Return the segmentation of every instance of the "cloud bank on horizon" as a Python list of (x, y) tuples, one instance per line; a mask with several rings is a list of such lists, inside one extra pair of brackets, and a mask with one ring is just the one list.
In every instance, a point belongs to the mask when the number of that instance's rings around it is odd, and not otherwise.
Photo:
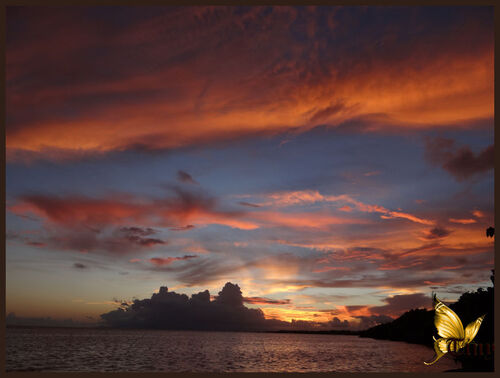
[(335, 315), (338, 310), (334, 309), (322, 311), (332, 316), (331, 321), (294, 321), (288, 322), (272, 318), (266, 318), (263, 311), (259, 309), (252, 309), (245, 307), (244, 303), (272, 304), (285, 305), (289, 304), (291, 300), (275, 301), (264, 298), (244, 298), (238, 285), (227, 282), (217, 296), (212, 300), (208, 290), (193, 294), (190, 299), (184, 294), (178, 294), (169, 290), (166, 286), (160, 287), (159, 292), (152, 295), (150, 299), (135, 299), (132, 303), (123, 302), (118, 309), (100, 315), (105, 324), (112, 327), (129, 328), (177, 329), (192, 330), (247, 331), (308, 330), (349, 330), (364, 329), (394, 319), (386, 314), (400, 314), (410, 308), (428, 307), (428, 298), (421, 294), (399, 295), (385, 299), (386, 304), (382, 306), (352, 306), (349, 310), (356, 314), (354, 322), (342, 321)]
[[(386, 321), (411, 308), (426, 306), (430, 291), (440, 291), (444, 299), (453, 300), (462, 292), (489, 284), (490, 269), (494, 267), (493, 240), (484, 237), (484, 229), (494, 225), (494, 67), (493, 7), (214, 7), (7, 7), (6, 74), (7, 311), (18, 314), (10, 318), (96, 320), (104, 313), (112, 324), (147, 319), (142, 311), (177, 311), (179, 319), (196, 328), (204, 319), (189, 318), (202, 307), (207, 316), (227, 316), (219, 297), (210, 300), (210, 294), (229, 282), (220, 293), (236, 292), (234, 311), (241, 327), (293, 324), (297, 327), (359, 328)], [(172, 291), (164, 291), (146, 299), (167, 281)]]

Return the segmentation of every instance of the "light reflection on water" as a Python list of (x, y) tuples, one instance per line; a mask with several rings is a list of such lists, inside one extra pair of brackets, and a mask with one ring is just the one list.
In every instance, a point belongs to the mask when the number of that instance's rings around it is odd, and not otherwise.
[(23, 370), (54, 371), (158, 371), (181, 372), (392, 372), (400, 371), (417, 372), (436, 372), (460, 368), (458, 364), (446, 356), (433, 366), (425, 366), (422, 361), (430, 361), (434, 354), (432, 349), (419, 345), (341, 335), (254, 333), (180, 331), (91, 329), (19, 328), (8, 328), (6, 335), (6, 371)]

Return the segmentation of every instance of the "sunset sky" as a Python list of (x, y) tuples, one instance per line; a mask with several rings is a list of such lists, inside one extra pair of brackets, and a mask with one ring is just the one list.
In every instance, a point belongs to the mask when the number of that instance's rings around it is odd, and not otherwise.
[(431, 291), (437, 292), (443, 300), (454, 301), (465, 291), (488, 286), (494, 263), (493, 240), (485, 235), (486, 228), (494, 225), (493, 143), (494, 139), (494, 42), (493, 7), (93, 7), (7, 7), (6, 81), (7, 311), (19, 317), (47, 317), (93, 323), (125, 301), (148, 298), (162, 286), (189, 295), (208, 289), (214, 297), (228, 281), (240, 285), (247, 308), (261, 308), (267, 318), (324, 322), (347, 320), (352, 328), (371, 325), (415, 307), (431, 307)]

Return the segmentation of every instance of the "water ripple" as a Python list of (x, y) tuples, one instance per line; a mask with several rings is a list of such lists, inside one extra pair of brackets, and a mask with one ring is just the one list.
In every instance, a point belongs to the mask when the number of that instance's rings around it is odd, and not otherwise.
[(7, 371), (156, 371), (179, 372), (395, 372), (399, 371), (416, 372), (438, 372), (461, 367), (448, 357), (444, 357), (436, 365), (426, 366), (422, 363), (433, 358), (433, 350), (424, 346), (397, 342), (377, 340), (340, 335), (253, 333), (143, 330), (26, 328), (9, 328), (6, 335)]

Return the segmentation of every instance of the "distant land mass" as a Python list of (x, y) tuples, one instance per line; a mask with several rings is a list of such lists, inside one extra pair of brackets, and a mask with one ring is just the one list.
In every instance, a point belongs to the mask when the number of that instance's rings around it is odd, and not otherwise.
[[(363, 331), (359, 332), (360, 337), (367, 337), (386, 340), (401, 341), (432, 346), (433, 342), (432, 336), (437, 334), (434, 324), (434, 310), (416, 309), (412, 309), (391, 322), (375, 326)], [(473, 292), (467, 292), (461, 295), (458, 301), (448, 306), (460, 317), (464, 327), (482, 315), (487, 314), (474, 340), (477, 343), (493, 343), (494, 339), (494, 287), (489, 287), (485, 291), (482, 287)], [(493, 283), (494, 283), (494, 276), (490, 276)]]

